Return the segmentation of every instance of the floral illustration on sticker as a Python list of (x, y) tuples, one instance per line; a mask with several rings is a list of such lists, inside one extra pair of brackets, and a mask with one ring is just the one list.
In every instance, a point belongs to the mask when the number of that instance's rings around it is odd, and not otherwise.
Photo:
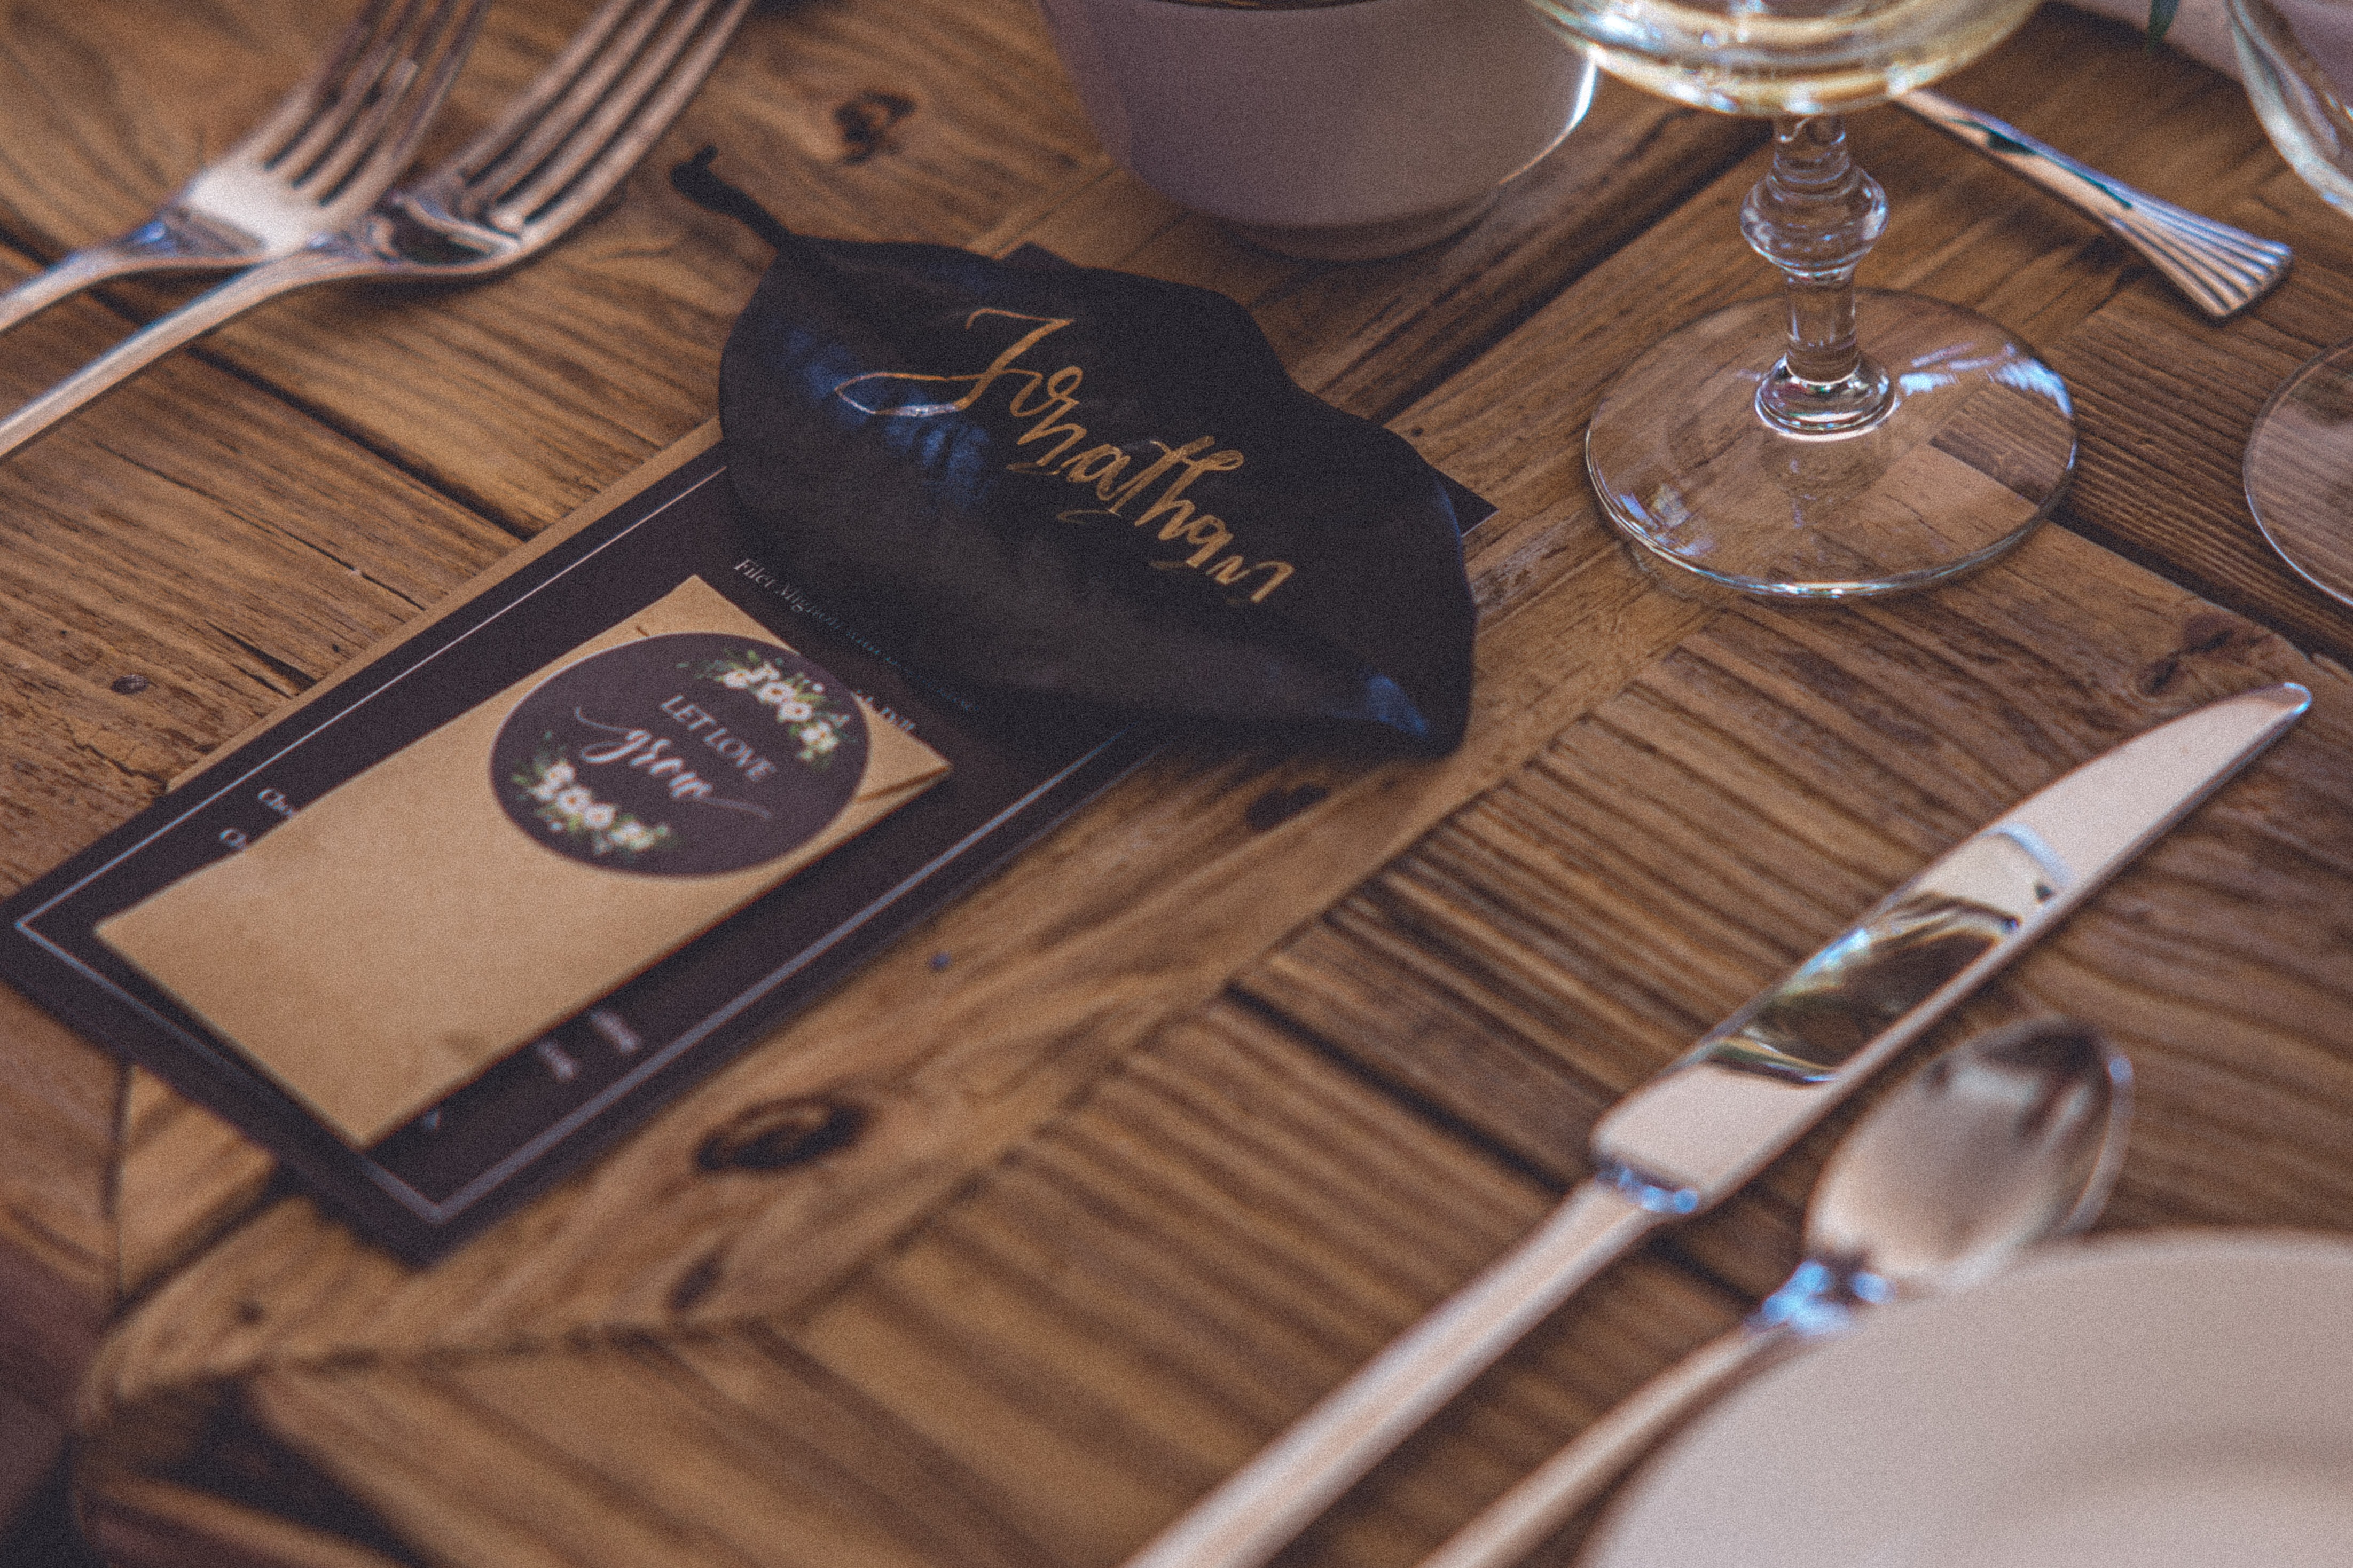
[(526, 768), (510, 775), (529, 809), (553, 833), (567, 838), (586, 837), (592, 855), (600, 858), (617, 853), (626, 864), (665, 846), (672, 835), (669, 824), (649, 826), (637, 816), (596, 797), (580, 779), (566, 752), (559, 748), (552, 753), (542, 750)]
[(776, 722), (787, 726), (799, 744), (796, 760), (818, 768), (828, 767), (853, 715), (826, 704), (826, 685), (806, 673), (786, 674), (754, 648), (733, 658), (704, 661), (695, 674), (697, 679), (713, 680), (729, 689), (747, 691), (773, 712)]

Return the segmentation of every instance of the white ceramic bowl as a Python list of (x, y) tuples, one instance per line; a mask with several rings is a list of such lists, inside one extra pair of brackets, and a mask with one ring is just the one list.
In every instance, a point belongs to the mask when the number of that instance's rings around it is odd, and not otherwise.
[(1323, 259), (1360, 259), (1402, 253), (1443, 239), (1478, 218), (1500, 185), (1555, 147), (1586, 113), (1595, 81), (1593, 67), (1544, 26), (1522, 0), (1362, 0), (1298, 8), (1241, 8), (1175, 0), (1040, 0), (1059, 51), (1111, 156), (1145, 183), (1185, 205), (1224, 221), (1250, 241), (1289, 255)]

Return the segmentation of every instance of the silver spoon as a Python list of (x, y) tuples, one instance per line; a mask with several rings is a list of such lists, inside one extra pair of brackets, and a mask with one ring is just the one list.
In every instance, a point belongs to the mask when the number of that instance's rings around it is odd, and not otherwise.
[(1835, 1152), (1815, 1188), (1806, 1223), (1807, 1260), (1742, 1324), (1636, 1392), (1450, 1540), (1421, 1568), (1504, 1568), (1528, 1553), (1705, 1400), (1725, 1391), (1736, 1377), (1810, 1342), (1845, 1330), (1862, 1307), (1964, 1288), (2004, 1268), (2023, 1247), (2086, 1226), (2102, 1208), (2124, 1153), (2131, 1101), (2129, 1064), (2086, 1025), (2045, 1018), (1977, 1036), (1936, 1058), (1873, 1110)]

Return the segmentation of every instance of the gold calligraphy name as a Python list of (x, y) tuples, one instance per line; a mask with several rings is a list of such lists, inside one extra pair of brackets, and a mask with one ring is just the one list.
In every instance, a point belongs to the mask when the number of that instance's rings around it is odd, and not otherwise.
[[(1221, 585), (1239, 588), (1256, 575), (1265, 576), (1248, 595), (1250, 603), (1261, 604), (1294, 574), (1293, 564), (1281, 560), (1250, 561), (1236, 546), (1235, 531), (1221, 518), (1199, 510), (1183, 493), (1204, 476), (1240, 468), (1246, 460), (1240, 451), (1218, 448), (1214, 436), (1202, 436), (1180, 445), (1147, 440), (1159, 455), (1130, 474), (1137, 456), (1117, 444), (1087, 444), (1090, 430), (1070, 416), (1080, 407), (1083, 369), (1073, 363), (1047, 374), (1017, 363), (1047, 336), (1072, 323), (1071, 319), (1033, 316), (995, 308), (982, 308), (965, 318), (966, 331), (985, 316), (1036, 324), (979, 373), (961, 376), (886, 372), (865, 373), (834, 386), (833, 395), (869, 415), (919, 418), (967, 411), (1004, 378), (1015, 381), (1005, 406), (1014, 417), (1036, 422), (1016, 439), (1017, 447), (1052, 442), (1041, 454), (1007, 465), (1007, 472), (1058, 476), (1071, 484), (1091, 486), (1102, 507), (1065, 510), (1057, 520), (1079, 524), (1104, 517), (1126, 518), (1138, 531), (1157, 525), (1156, 540), (1194, 547), (1186, 555), (1150, 562), (1156, 570), (1198, 570)], [(908, 398), (963, 388), (952, 401), (908, 401), (888, 404), (863, 401), (850, 390), (868, 383), (910, 384)], [(1142, 510), (1127, 519), (1127, 507), (1141, 502)], [(1143, 500), (1155, 484), (1158, 495)]]

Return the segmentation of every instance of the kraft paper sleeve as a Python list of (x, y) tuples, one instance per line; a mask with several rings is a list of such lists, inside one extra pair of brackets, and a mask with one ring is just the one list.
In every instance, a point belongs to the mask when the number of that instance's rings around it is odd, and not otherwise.
[(946, 773), (946, 763), (695, 577), (652, 605), (328, 793), (242, 851), (187, 877), (97, 927), (103, 940), (186, 1005), (354, 1145), (369, 1144), (905, 802)]

